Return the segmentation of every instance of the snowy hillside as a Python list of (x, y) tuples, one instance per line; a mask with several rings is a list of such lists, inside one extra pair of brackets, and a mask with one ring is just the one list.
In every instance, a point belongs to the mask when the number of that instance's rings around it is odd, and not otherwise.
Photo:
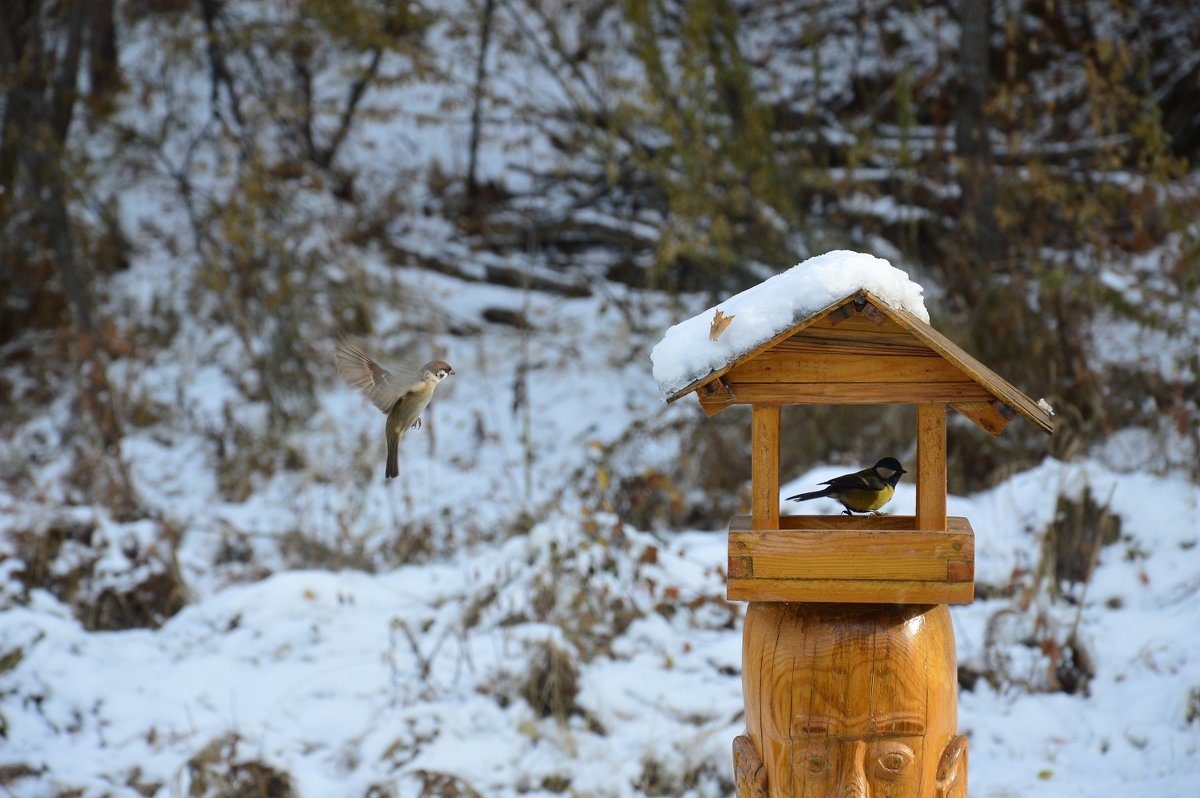
[[(552, 300), (504, 289), (472, 287), (413, 273), (428, 294), (452, 298), (456, 308), (521, 303), (540, 329), (521, 346), (498, 344), (520, 334), (500, 329), (441, 342), (456, 371), (425, 426), (407, 437), (401, 477), (383, 484), (381, 414), (330, 375), (318, 413), (292, 440), (306, 464), (263, 483), (244, 502), (221, 501), (201, 443), (129, 440), (137, 488), (180, 533), (177, 564), (189, 592), (188, 606), (157, 629), (87, 632), (61, 595), (21, 587), (30, 551), (6, 551), (0, 685), (4, 787), (13, 795), (224, 795), (212, 785), (273, 773), (299, 795), (728, 795), (732, 789), (729, 745), (740, 729), (740, 607), (724, 602), (722, 530), (637, 530), (612, 515), (605, 457), (627, 457), (651, 470), (679, 453), (661, 428), (700, 409), (690, 403), (661, 405), (643, 340), (631, 336), (614, 308), (594, 299)], [(1188, 794), (1198, 783), (1200, 712), (1200, 606), (1200, 488), (1180, 479), (1113, 473), (1100, 464), (1047, 462), (978, 496), (952, 499), (950, 512), (970, 517), (977, 534), (978, 579), (994, 597), (953, 610), (962, 672), (975, 675), (961, 694), (960, 726), (971, 738), (972, 796)], [(103, 556), (85, 580), (96, 590), (135, 581), (158, 561), (146, 522), (119, 523), (98, 510), (62, 510), (9, 498), (3, 504), (4, 541), (21, 541), (23, 530), (84, 529)], [(1054, 603), (1034, 588), (1044, 535), (1063, 496), (1079, 499), (1085, 488), (1120, 521), (1120, 539), (1102, 549), (1094, 578)], [(288, 536), (347, 555), (354, 549), (375, 571), (287, 568)], [(1054, 687), (1068, 632), (1090, 659), (1090, 678), (1070, 695)], [(65, 578), (87, 550), (69, 539), (42, 567)], [(528, 362), (529, 426), (512, 412), (514, 373)], [(812, 486), (837, 469), (821, 467), (786, 484), (784, 491)], [(914, 489), (902, 482), (891, 511), (912, 512)], [(418, 562), (385, 564), (398, 539)], [(196, 385), (220, 415), (221, 384)], [(527, 528), (495, 529), (521, 515)]]

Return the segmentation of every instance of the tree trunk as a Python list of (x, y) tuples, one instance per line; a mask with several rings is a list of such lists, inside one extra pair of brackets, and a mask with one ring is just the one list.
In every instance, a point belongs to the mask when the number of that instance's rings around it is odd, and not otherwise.
[(110, 102), (120, 87), (117, 35), (115, 21), (115, 0), (94, 0), (92, 11), (89, 54), (89, 101), (95, 113), (111, 108)]
[(490, 42), (492, 22), (494, 14), (494, 0), (486, 0), (483, 10), (481, 26), (479, 54), (477, 63), (473, 93), (473, 102), (469, 146), (469, 157), (466, 190), (469, 213), (473, 213), (480, 194), (477, 174), (478, 164), (478, 152), (481, 134), (484, 87), (486, 76), (486, 60)]
[(1002, 257), (1002, 245), (996, 219), (997, 191), (992, 171), (992, 159), (986, 110), (989, 88), (990, 0), (959, 0), (959, 18), (961, 34), (958, 57), (960, 75), (955, 117), (955, 140), (959, 166), (959, 179), (962, 196), (962, 220), (968, 226), (978, 267), (994, 264)]
[[(123, 517), (136, 509), (136, 499), (119, 450), (122, 431), (107, 374), (107, 358), (91, 299), (87, 277), (77, 255), (70, 209), (70, 185), (64, 160), (78, 99), (78, 75), (89, 40), (85, 33), (91, 23), (92, 0), (74, 0), (64, 5), (52, 5), (32, 0), (21, 7), (26, 13), (5, 17), (0, 33), (0, 65), (10, 77), (3, 122), (3, 163), (0, 174), (6, 197), (25, 197), (29, 204), (29, 239), (43, 241), (53, 258), (72, 317), (76, 345), (74, 370), (78, 378), (79, 398), (85, 411), (79, 428), (99, 441), (101, 467), (81, 466), (89, 473), (94, 493)], [(104, 57), (92, 57), (92, 70), (101, 68)]]

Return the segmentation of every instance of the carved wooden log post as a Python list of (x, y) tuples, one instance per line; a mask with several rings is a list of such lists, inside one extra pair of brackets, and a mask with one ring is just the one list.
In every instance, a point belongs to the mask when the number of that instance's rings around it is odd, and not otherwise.
[(966, 794), (967, 740), (956, 732), (956, 671), (954, 637), (946, 605), (815, 604), (753, 601), (748, 607), (743, 643), (743, 679), (747, 734), (736, 739), (733, 746), (738, 798), (882, 798), (964, 798)]

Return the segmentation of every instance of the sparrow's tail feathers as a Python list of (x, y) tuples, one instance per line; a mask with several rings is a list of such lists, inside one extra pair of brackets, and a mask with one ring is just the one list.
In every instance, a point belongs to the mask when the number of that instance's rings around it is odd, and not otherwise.
[(787, 500), (792, 501), (804, 501), (824, 497), (829, 495), (829, 489), (823, 489), (821, 490), (803, 493), (788, 497)]
[(391, 479), (398, 476), (398, 452), (399, 448), (398, 441), (389, 440), (385, 472), (385, 479)]

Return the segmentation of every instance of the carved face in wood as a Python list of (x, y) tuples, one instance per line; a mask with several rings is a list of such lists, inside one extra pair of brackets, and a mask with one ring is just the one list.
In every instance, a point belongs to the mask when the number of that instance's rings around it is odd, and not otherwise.
[[(934, 798), (965, 795), (965, 739), (956, 735), (956, 667), (952, 630), (947, 607), (752, 603), (747, 615), (743, 654), (743, 676), (750, 749), (743, 745), (741, 756), (759, 755), (766, 785), (738, 787), (741, 798), (756, 794), (793, 798)], [(739, 762), (738, 773), (755, 769)]]

